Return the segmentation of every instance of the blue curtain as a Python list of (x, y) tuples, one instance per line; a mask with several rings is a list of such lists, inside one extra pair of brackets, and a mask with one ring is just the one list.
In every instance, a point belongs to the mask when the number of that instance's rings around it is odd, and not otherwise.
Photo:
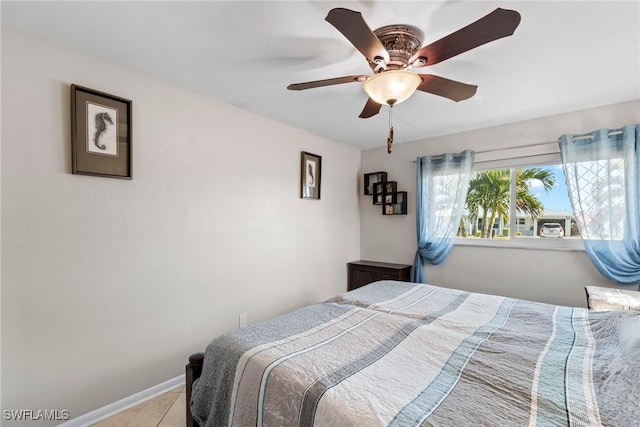
[(424, 260), (435, 265), (442, 263), (451, 251), (465, 205), (473, 161), (473, 152), (468, 150), (458, 154), (448, 154), (421, 157), (417, 159), (416, 218), (418, 248), (413, 265), (413, 281), (423, 283), (425, 279), (424, 270)]
[(640, 125), (630, 125), (617, 130), (605, 129), (598, 130), (588, 135), (562, 135), (560, 142), (561, 155), (570, 199), (576, 221), (585, 249), (598, 271), (607, 278), (622, 284), (633, 284), (640, 283), (640, 142)]

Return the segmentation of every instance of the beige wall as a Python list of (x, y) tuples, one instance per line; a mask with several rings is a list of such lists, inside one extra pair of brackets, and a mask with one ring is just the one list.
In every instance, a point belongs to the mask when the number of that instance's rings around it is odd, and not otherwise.
[[(213, 337), (237, 327), (239, 314), (247, 312), (249, 324), (346, 291), (346, 262), (359, 258), (359, 218), (357, 189), (361, 151), (304, 132), (3, 26), (2, 31), (2, 409), (67, 409), (76, 417), (182, 374), (188, 354), (202, 350)], [(69, 85), (73, 83), (133, 100), (133, 181), (70, 175), (70, 116)], [(323, 156), (322, 201), (299, 199), (300, 152), (304, 150)]]
[[(362, 173), (388, 171), (388, 179), (397, 181), (399, 190), (408, 190), (409, 207), (407, 216), (381, 216), (379, 206), (372, 206), (370, 196), (360, 195), (361, 229), (361, 255), (364, 259), (412, 264), (416, 249), (415, 220), (415, 182), (416, 166), (410, 162), (420, 156), (473, 149), (479, 151), (554, 141), (563, 133), (581, 133), (605, 127), (613, 128), (640, 122), (640, 100), (615, 105), (489, 128), (395, 145), (392, 154), (388, 155), (385, 148), (362, 151)], [(425, 270), (428, 283), (480, 292), (504, 295), (566, 305), (586, 306), (584, 288), (586, 284), (615, 286), (595, 270), (584, 251), (568, 251), (520, 250), (484, 247), (455, 246), (449, 258), (439, 266), (427, 266)], [(363, 179), (360, 175), (360, 188)], [(396, 126), (396, 132), (402, 131)]]

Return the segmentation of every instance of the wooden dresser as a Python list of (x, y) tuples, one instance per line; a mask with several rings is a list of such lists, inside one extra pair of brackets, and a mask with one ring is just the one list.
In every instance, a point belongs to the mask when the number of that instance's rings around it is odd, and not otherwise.
[(389, 263), (372, 261), (361, 260), (348, 263), (348, 291), (355, 289), (378, 280), (386, 280), (411, 281), (411, 272), (412, 266), (410, 265)]

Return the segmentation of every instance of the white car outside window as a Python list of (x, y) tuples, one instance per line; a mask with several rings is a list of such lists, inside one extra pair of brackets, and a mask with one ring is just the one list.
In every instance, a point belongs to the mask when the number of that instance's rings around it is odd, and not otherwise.
[(564, 230), (560, 223), (545, 223), (540, 229), (540, 234), (539, 232), (540, 237), (558, 237), (560, 238), (564, 236)]

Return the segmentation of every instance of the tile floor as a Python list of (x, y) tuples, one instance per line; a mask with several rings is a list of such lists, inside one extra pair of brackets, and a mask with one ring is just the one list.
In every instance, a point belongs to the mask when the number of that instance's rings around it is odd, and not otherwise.
[(92, 427), (183, 427), (186, 425), (185, 402), (186, 398), (185, 393), (185, 386), (183, 385), (131, 408), (92, 425)]

